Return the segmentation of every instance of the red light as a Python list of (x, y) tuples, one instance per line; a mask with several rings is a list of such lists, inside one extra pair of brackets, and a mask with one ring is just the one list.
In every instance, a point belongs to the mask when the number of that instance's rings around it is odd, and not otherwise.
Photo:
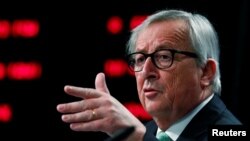
[(39, 22), (35, 20), (15, 20), (13, 23), (12, 28), (13, 36), (18, 37), (18, 36), (27, 38), (31, 38), (37, 36), (39, 31)]
[(127, 65), (126, 62), (120, 59), (116, 59), (118, 60), (106, 60), (106, 62), (104, 64), (104, 71), (106, 75), (107, 73), (107, 76), (112, 77), (120, 77), (126, 74), (127, 69)]
[(0, 122), (9, 122), (11, 120), (12, 116), (12, 109), (9, 104), (0, 104)]
[(141, 104), (133, 102), (128, 102), (130, 103), (125, 103), (124, 105), (132, 114), (138, 118), (138, 119), (147, 121), (152, 119), (152, 118), (144, 109)]
[(5, 69), (5, 65), (2, 63), (0, 63), (0, 80), (3, 80), (5, 77), (6, 73)]
[(117, 16), (114, 16), (110, 18), (107, 22), (107, 29), (110, 33), (115, 34), (117, 34), (121, 32), (123, 27), (123, 22), (121, 18)]
[(0, 39), (4, 39), (8, 38), (11, 32), (11, 26), (9, 21), (5, 20), (0, 20)]
[(17, 62), (13, 63), (10, 63), (8, 66), (7, 70), (8, 76), (10, 79), (19, 80), (31, 80), (39, 78), (41, 76), (42, 68), (40, 64), (41, 63), (31, 62), (28, 63), (24, 62)]
[(138, 16), (133, 16), (130, 22), (130, 30), (134, 29), (134, 28), (143, 22), (147, 17), (146, 15), (136, 15)]

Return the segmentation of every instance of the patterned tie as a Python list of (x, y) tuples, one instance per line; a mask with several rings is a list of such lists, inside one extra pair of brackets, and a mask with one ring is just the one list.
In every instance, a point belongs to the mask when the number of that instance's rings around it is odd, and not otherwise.
[(156, 136), (159, 141), (171, 141), (171, 139), (165, 132), (161, 131), (156, 135), (158, 136)]

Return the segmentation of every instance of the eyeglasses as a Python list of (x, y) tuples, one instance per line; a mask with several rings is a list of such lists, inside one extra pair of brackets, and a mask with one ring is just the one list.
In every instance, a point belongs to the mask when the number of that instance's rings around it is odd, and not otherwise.
[(127, 58), (129, 66), (130, 69), (135, 72), (139, 72), (142, 71), (143, 68), (146, 60), (148, 57), (151, 57), (153, 64), (159, 69), (165, 69), (169, 68), (173, 64), (174, 56), (176, 53), (183, 54), (190, 57), (195, 58), (199, 57), (197, 55), (197, 54), (191, 52), (185, 51), (180, 51), (172, 49), (160, 49), (162, 50), (157, 50), (154, 52), (150, 54), (146, 54), (142, 52), (138, 52), (132, 53), (128, 55), (127, 54)]

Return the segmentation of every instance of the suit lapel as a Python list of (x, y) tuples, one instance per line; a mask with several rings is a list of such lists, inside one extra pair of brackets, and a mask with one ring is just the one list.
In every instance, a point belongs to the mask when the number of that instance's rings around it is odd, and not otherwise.
[(226, 107), (223, 102), (219, 99), (217, 95), (214, 95), (214, 96), (208, 104), (197, 113), (184, 130), (181, 134), (177, 141), (189, 140), (193, 139), (197, 140), (198, 139), (207, 138), (209, 132), (207, 128), (208, 127), (214, 124), (216, 120), (222, 112), (226, 110)]

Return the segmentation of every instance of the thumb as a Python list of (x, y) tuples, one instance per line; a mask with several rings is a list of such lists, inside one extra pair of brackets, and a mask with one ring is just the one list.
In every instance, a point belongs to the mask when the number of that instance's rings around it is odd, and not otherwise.
[(95, 82), (95, 86), (97, 90), (110, 94), (106, 84), (105, 76), (104, 73), (98, 73), (96, 76)]

